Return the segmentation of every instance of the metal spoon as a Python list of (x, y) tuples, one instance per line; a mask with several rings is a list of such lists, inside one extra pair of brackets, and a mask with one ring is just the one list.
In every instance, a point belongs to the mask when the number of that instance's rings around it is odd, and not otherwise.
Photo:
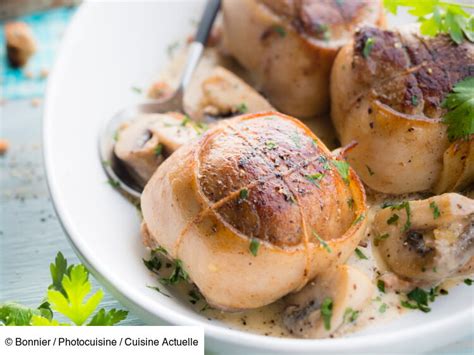
[(102, 166), (114, 187), (138, 199), (143, 191), (143, 186), (139, 184), (122, 161), (115, 156), (114, 149), (115, 143), (114, 136), (120, 126), (124, 122), (129, 121), (141, 113), (162, 113), (171, 111), (184, 113), (183, 100), (184, 92), (190, 81), (202, 55), (206, 43), (218, 11), (220, 7), (221, 0), (208, 0), (195, 37), (194, 41), (190, 44), (186, 63), (183, 72), (176, 90), (172, 97), (162, 100), (154, 100), (143, 103), (124, 109), (108, 120), (101, 131), (99, 138), (99, 154)]

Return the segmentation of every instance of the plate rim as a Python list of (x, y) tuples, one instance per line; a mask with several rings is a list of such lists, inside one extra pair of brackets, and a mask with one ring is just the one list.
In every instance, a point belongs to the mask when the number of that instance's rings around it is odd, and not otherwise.
[(57, 72), (72, 35), (91, 7), (92, 1), (85, 1), (77, 10), (65, 31), (54, 61), (46, 89), (42, 124), (43, 162), (47, 184), (53, 206), (67, 238), (74, 251), (96, 279), (101, 284), (124, 305), (146, 322), (152, 320), (162, 320), (169, 324), (176, 325), (191, 325), (204, 327), (205, 336), (224, 344), (230, 344), (237, 347), (250, 347), (255, 350), (284, 352), (345, 351), (360, 351), (370, 349), (374, 350), (393, 345), (396, 349), (402, 340), (406, 345), (418, 339), (427, 337), (433, 344), (429, 349), (448, 344), (446, 340), (436, 342), (436, 334), (450, 334), (450, 340), (455, 341), (469, 334), (469, 325), (474, 326), (474, 304), (470, 309), (439, 319), (415, 325), (406, 330), (391, 331), (381, 335), (367, 334), (330, 339), (312, 339), (284, 338), (261, 335), (245, 331), (207, 323), (170, 310), (158, 303), (153, 303), (141, 293), (132, 289), (127, 289), (116, 276), (106, 273), (101, 266), (100, 260), (95, 260), (88, 252), (88, 247), (82, 243), (80, 235), (75, 229), (73, 222), (68, 214), (66, 204), (62, 201), (54, 171), (54, 165), (49, 154), (51, 142), (50, 138), (51, 126), (54, 120), (54, 114), (52, 110), (55, 94), (58, 90)]

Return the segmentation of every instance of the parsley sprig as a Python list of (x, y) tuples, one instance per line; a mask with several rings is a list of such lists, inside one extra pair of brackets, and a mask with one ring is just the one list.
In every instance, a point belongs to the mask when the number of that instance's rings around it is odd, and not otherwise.
[(448, 111), (443, 118), (443, 122), (448, 125), (448, 136), (451, 141), (458, 139), (467, 139), (470, 135), (474, 134), (474, 77), (472, 76), (457, 83), (450, 94), (448, 94), (442, 104), (442, 107), (447, 109)]
[(469, 8), (474, 8), (474, 4), (470, 3), (455, 3), (454, 1), (432, 0), (415, 1), (411, 0), (384, 0), (384, 6), (390, 13), (397, 14), (398, 7), (405, 7), (409, 8), (408, 12), (415, 17), (420, 24), (420, 30), (423, 35), (431, 36), (435, 36), (440, 33), (448, 33), (454, 42), (459, 44), (465, 39), (474, 42), (474, 17), (464, 9)]
[[(52, 279), (52, 283), (48, 288), (46, 299), (38, 308), (31, 308), (12, 302), (0, 304), (0, 324), (13, 326), (18, 325), (53, 326), (68, 325), (80, 325), (109, 326), (114, 325), (123, 320), (127, 317), (128, 311), (112, 309), (107, 311), (103, 308), (100, 309), (93, 315), (103, 297), (103, 292), (101, 289), (91, 294), (92, 285), (89, 279), (89, 273), (83, 264), (73, 265), (69, 265), (63, 255), (59, 252), (56, 257), (55, 262), (50, 265), (50, 270)], [(61, 314), (73, 323), (61, 323), (54, 318), (54, 311)]]

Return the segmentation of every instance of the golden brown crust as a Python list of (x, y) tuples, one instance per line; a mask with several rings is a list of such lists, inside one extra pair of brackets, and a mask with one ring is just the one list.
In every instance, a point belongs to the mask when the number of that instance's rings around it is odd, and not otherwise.
[[(474, 75), (474, 44), (466, 40), (460, 45), (455, 44), (448, 35), (439, 35), (433, 38), (427, 38), (410, 29), (395, 31), (388, 31), (370, 27), (364, 27), (356, 33), (354, 41), (354, 55), (352, 67), (356, 74), (359, 81), (367, 88), (372, 88), (375, 95), (381, 102), (402, 113), (409, 114), (417, 114), (432, 118), (440, 118), (444, 112), (440, 106), (445, 97), (452, 89), (455, 84), (466, 77)], [(373, 42), (371, 49), (366, 48), (368, 40)]]
[[(346, 202), (352, 197), (349, 188), (331, 162), (332, 158), (327, 150), (322, 148), (307, 131), (288, 120), (281, 119), (281, 115), (265, 114), (265, 118), (243, 117), (232, 121), (222, 129), (214, 132), (202, 145), (199, 154), (199, 183), (206, 198), (218, 206), (217, 212), (225, 221), (245, 235), (267, 241), (278, 246), (290, 246), (300, 244), (304, 239), (302, 219), (323, 239), (330, 239), (331, 233), (342, 234), (353, 220), (355, 215)], [(327, 221), (338, 221), (335, 223), (327, 223)]]

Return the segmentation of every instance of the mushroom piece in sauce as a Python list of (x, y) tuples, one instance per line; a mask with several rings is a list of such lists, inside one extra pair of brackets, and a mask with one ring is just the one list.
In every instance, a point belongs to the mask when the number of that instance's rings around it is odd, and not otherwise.
[(127, 165), (133, 175), (144, 185), (145, 185), (160, 164), (170, 155), (182, 145), (199, 136), (205, 127), (189, 120), (186, 116), (179, 113), (169, 113), (167, 114), (144, 114), (139, 116), (134, 120), (121, 126), (117, 133), (116, 140), (115, 153), (118, 158)]
[(455, 193), (449, 193), (423, 200), (413, 201), (382, 209), (375, 215), (373, 228), (379, 251), (382, 258), (390, 269), (400, 277), (422, 283), (433, 283), (438, 282), (448, 277), (470, 272), (474, 266), (474, 200)]
[(283, 321), (285, 325), (292, 334), (305, 338), (322, 338), (330, 336), (345, 322), (351, 322), (371, 298), (374, 292), (374, 286), (371, 281), (366, 275), (355, 268), (345, 265), (340, 265), (332, 272), (318, 277), (298, 292), (286, 297), (287, 307), (283, 316)]

